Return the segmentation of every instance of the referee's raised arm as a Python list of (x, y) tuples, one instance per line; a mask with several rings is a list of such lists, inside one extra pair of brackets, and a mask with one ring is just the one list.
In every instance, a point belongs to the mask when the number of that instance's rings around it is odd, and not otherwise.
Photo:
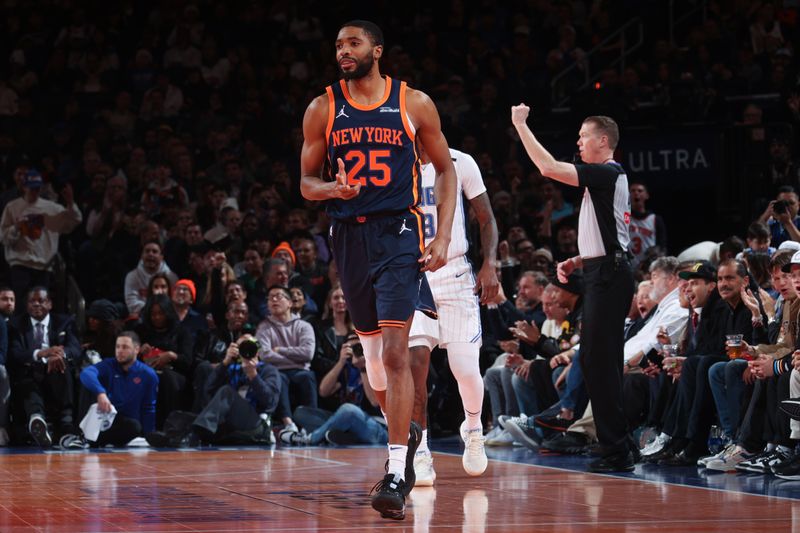
[(578, 186), (578, 175), (574, 164), (557, 161), (537, 140), (527, 124), (527, 119), (530, 113), (530, 107), (522, 103), (511, 108), (511, 116), (512, 122), (529, 156), (539, 170), (542, 175), (553, 179), (571, 186)]

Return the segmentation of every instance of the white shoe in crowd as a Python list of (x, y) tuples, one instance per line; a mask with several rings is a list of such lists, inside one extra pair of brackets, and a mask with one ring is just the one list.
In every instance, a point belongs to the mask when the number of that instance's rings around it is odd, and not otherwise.
[(90, 447), (89, 443), (80, 435), (74, 434), (65, 434), (60, 438), (59, 442), (58, 447), (63, 450), (84, 450)]
[(505, 425), (509, 422), (518, 424), (527, 420), (528, 416), (523, 413), (518, 416), (504, 415), (499, 415), (498, 420), (499, 426), (504, 429), (508, 427)]
[(485, 438), (485, 444), (488, 446), (515, 446), (522, 444), (515, 442), (514, 436), (506, 430), (502, 429), (498, 426), (488, 433)]
[(640, 450), (641, 457), (647, 457), (655, 454), (663, 450), (666, 445), (671, 441), (671, 436), (661, 433), (651, 442), (645, 446)]
[(436, 473), (433, 466), (433, 459), (430, 450), (426, 452), (416, 452), (414, 459), (414, 469), (416, 477), (415, 486), (422, 486), (424, 487), (433, 486), (436, 477)]
[(719, 458), (711, 460), (705, 465), (707, 469), (725, 472), (736, 472), (736, 465), (747, 460), (753, 456), (753, 454), (748, 453), (745, 449), (739, 446), (729, 447), (729, 453)]
[(52, 438), (48, 430), (47, 423), (41, 414), (32, 414), (29, 420), (28, 428), (29, 432), (39, 446), (43, 448), (50, 448), (52, 445)]
[(733, 448), (736, 447), (734, 443), (730, 443), (725, 446), (717, 453), (713, 455), (706, 456), (699, 458), (697, 462), (697, 466), (702, 467), (707, 467), (709, 462), (721, 459), (732, 452)]
[(485, 471), (488, 465), (488, 459), (486, 455), (484, 446), (485, 442), (482, 428), (470, 430), (466, 430), (466, 421), (463, 421), (460, 429), (460, 433), (465, 445), (465, 449), (462, 459), (462, 464), (466, 473), (472, 476), (479, 476)]

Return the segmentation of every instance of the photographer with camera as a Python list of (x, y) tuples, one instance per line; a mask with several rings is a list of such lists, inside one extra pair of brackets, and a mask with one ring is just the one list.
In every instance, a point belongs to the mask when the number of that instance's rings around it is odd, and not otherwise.
[(357, 334), (352, 333), (342, 345), (337, 362), (323, 378), (320, 384), (319, 393), (322, 398), (337, 395), (340, 402), (338, 409), (333, 413), (322, 409), (300, 406), (295, 412), (295, 419), (303, 429), (299, 431), (292, 428), (287, 428), (280, 432), (279, 437), (282, 443), (290, 445), (317, 445), (324, 441), (336, 445), (363, 444), (379, 444), (388, 442), (388, 431), (384, 421), (375, 418), (372, 414), (379, 414), (379, 405), (376, 395), (366, 379), (366, 360)]
[(211, 399), (192, 424), (192, 430), (182, 443), (192, 447), (204, 443), (249, 444), (260, 443), (274, 443), (269, 416), (276, 408), (280, 396), (281, 382), (278, 371), (273, 365), (260, 361), (258, 357), (260, 346), (257, 340), (250, 334), (245, 334), (229, 345), (222, 363), (216, 366), (206, 382), (205, 392)]
[(778, 189), (776, 200), (771, 201), (768, 205), (766, 209), (759, 218), (758, 222), (767, 223), (771, 234), (771, 245), (777, 248), (785, 241), (791, 240), (800, 242), (800, 231), (797, 226), (800, 226), (800, 217), (798, 217), (798, 195), (792, 186), (783, 186)]

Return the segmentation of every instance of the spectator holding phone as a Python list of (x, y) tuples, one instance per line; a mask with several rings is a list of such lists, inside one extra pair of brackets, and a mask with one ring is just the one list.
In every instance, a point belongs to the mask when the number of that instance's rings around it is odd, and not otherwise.
[(58, 251), (59, 235), (72, 232), (82, 221), (82, 214), (75, 202), (71, 185), (67, 184), (61, 192), (64, 202), (64, 206), (40, 197), (40, 191), (44, 182), (38, 171), (30, 169), (23, 179), (23, 196), (8, 203), (3, 210), (0, 222), (0, 232), (5, 251), (5, 258), (10, 267), (10, 281), (17, 299), (20, 303), (19, 308), (24, 310), (26, 291), (33, 286), (50, 287), (50, 273), (53, 258)]

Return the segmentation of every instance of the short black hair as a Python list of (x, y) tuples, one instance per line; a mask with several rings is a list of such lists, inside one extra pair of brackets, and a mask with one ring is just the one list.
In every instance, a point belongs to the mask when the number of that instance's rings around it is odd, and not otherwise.
[(765, 240), (770, 238), (771, 234), (769, 229), (765, 224), (761, 222), (756, 221), (751, 223), (747, 231), (747, 239), (754, 239)]
[(375, 46), (384, 46), (384, 38), (382, 30), (374, 22), (356, 19), (345, 23), (339, 28), (350, 27), (356, 27), (361, 28), (370, 39), (374, 47)]
[(139, 253), (143, 252), (145, 247), (152, 244), (158, 246), (160, 253), (164, 254), (163, 253), (164, 249), (163, 245), (161, 241), (157, 239), (151, 239), (144, 242), (141, 246), (141, 252)]
[(740, 237), (734, 235), (727, 238), (720, 244), (719, 249), (719, 254), (728, 253), (735, 255), (743, 251), (745, 247), (745, 244)]
[(225, 284), (225, 291), (223, 292), (227, 293), (228, 288), (235, 285), (240, 287), (246, 292), (247, 292), (246, 288), (244, 284), (241, 280), (237, 279), (235, 279), (230, 281)]
[(125, 337), (130, 338), (134, 346), (141, 346), (140, 336), (135, 332), (131, 330), (126, 330), (121, 332), (117, 336), (117, 338), (121, 337)]
[(287, 298), (287, 299), (291, 301), (291, 293), (289, 290), (289, 288), (281, 285), (276, 284), (269, 287), (267, 291), (267, 296), (274, 290), (279, 290), (283, 292)]
[(746, 266), (742, 261), (735, 259), (731, 258), (722, 261), (719, 265), (718, 269), (727, 266), (734, 266), (736, 270), (736, 274), (740, 277), (744, 278), (749, 277), (749, 273)]
[(151, 319), (151, 314), (153, 307), (157, 305), (165, 315), (168, 323), (167, 329), (171, 331), (180, 324), (180, 320), (169, 296), (165, 294), (157, 294), (148, 296), (145, 305), (140, 314), (142, 325), (150, 332), (154, 331)]
[(792, 193), (797, 194), (797, 193), (794, 187), (790, 185), (783, 185), (778, 188), (777, 192), (778, 194), (787, 193)]
[(46, 287), (42, 285), (37, 285), (32, 287), (27, 291), (26, 295), (29, 297), (34, 294), (40, 292), (44, 292), (47, 296), (48, 299), (50, 299), (50, 290)]

